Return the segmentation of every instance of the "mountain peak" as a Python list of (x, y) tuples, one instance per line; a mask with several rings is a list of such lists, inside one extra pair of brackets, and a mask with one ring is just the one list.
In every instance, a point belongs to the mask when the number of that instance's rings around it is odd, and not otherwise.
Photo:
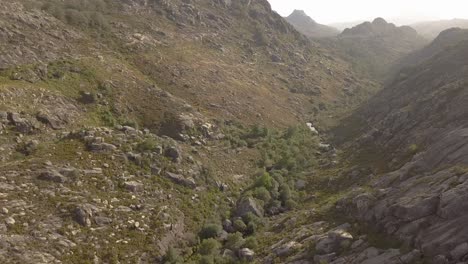
[(338, 35), (340, 33), (336, 29), (328, 26), (322, 25), (318, 23), (308, 16), (304, 10), (298, 10), (296, 9), (285, 19), (291, 24), (299, 31), (305, 35), (309, 37), (315, 38), (330, 37)]
[(305, 22), (311, 23), (316, 23), (312, 18), (308, 16), (304, 10), (297, 10), (297, 9), (293, 11), (288, 17), (290, 19), (303, 20)]
[(304, 10), (301, 10), (295, 9), (292, 13), (291, 15), (302, 15), (307, 16), (307, 15)]
[(385, 25), (389, 23), (384, 19), (380, 17), (376, 18), (375, 18), (372, 23), (372, 24), (377, 25)]

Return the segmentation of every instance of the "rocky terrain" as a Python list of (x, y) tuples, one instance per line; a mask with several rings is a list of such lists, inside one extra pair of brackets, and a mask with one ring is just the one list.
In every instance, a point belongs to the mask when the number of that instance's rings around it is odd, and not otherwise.
[[(403, 55), (417, 48), (420, 39), (411, 28), (398, 28), (379, 19), (345, 31), (337, 40), (315, 41), (304, 36), (272, 10), (267, 1), (190, 0), (172, 1), (122, 0), (118, 1), (92, 0), (5, 0), (0, 11), (0, 121), (0, 263), (334, 263), (377, 264), (466, 263), (468, 254), (466, 222), (467, 214), (466, 125), (467, 43), (465, 30), (451, 29), (442, 33), (433, 43), (403, 59)], [(367, 42), (372, 38), (384, 46), (373, 50), (388, 61), (386, 74), (394, 76), (381, 88), (375, 71), (365, 77), (361, 70), (371, 66), (360, 55), (352, 59), (340, 50), (350, 43), (335, 44), (342, 39)], [(400, 49), (389, 49), (390, 36), (404, 36)]]
[(340, 32), (336, 29), (329, 26), (323, 25), (316, 22), (311, 18), (302, 10), (295, 10), (285, 19), (292, 25), (300, 32), (305, 35), (311, 38), (317, 38), (332, 37), (337, 36)]

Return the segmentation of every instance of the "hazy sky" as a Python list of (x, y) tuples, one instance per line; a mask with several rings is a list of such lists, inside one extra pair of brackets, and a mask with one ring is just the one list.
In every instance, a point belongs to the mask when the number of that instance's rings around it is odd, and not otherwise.
[(288, 15), (295, 9), (299, 9), (303, 10), (316, 21), (320, 23), (326, 24), (338, 22), (347, 22), (359, 20), (368, 20), (377, 17), (383, 17), (390, 20), (393, 18), (409, 18), (416, 21), (425, 20), (460, 18), (468, 18), (468, 0), (387, 0), (383, 1), (379, 0), (268, 0), (271, 4), (274, 10), (284, 16)]

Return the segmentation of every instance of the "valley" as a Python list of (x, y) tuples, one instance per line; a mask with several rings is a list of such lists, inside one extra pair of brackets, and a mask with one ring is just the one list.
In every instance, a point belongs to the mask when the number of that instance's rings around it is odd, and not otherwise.
[(398, 27), (380, 18), (340, 31), (318, 23), (297, 9), (287, 20), (274, 11), (267, 0), (232, 0), (4, 0), (0, 13), (0, 263), (204, 263), (379, 264), (468, 263), (468, 202), (467, 116), (468, 36), (466, 29), (449, 28), (430, 40), (427, 36), (447, 23), (432, 25), (425, 35), (408, 26)]

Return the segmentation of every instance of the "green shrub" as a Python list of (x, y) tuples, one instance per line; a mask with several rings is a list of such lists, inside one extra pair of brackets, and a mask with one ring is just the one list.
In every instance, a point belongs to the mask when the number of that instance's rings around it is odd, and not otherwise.
[(218, 252), (221, 247), (220, 243), (216, 240), (212, 238), (210, 238), (202, 241), (199, 247), (199, 250), (198, 250), (201, 255), (213, 255), (218, 254)]
[(218, 237), (222, 230), (222, 228), (220, 225), (214, 224), (206, 224), (201, 230), (199, 234), (199, 236), (201, 239), (205, 239), (214, 238)]
[(243, 246), (244, 242), (243, 236), (242, 233), (238, 232), (231, 234), (228, 235), (225, 245), (225, 247), (231, 250), (235, 251), (239, 249)]
[(253, 193), (253, 197), (260, 200), (265, 201), (263, 202), (267, 203), (270, 201), (271, 197), (270, 192), (264, 187), (261, 187), (254, 189)]
[(269, 173), (265, 172), (258, 178), (257, 177), (256, 183), (255, 181), (254, 187), (263, 187), (269, 190), (273, 187), (273, 180)]
[(419, 150), (419, 146), (416, 144), (411, 144), (408, 148), (408, 152), (412, 154), (416, 154)]
[(151, 138), (148, 138), (138, 144), (136, 148), (138, 152), (150, 152), (155, 150), (158, 144), (158, 143), (155, 139)]
[(178, 251), (171, 247), (170, 247), (163, 258), (163, 263), (170, 264), (174, 264), (181, 263), (182, 259), (180, 256)]
[(281, 186), (280, 197), (279, 197), (283, 204), (286, 203), (287, 200), (291, 199), (291, 190), (289, 186), (285, 184)]
[(251, 235), (255, 233), (257, 231), (257, 227), (258, 227), (256, 223), (252, 221), (248, 223), (247, 228), (245, 232), (246, 234)]
[(199, 264), (214, 264), (215, 262), (214, 257), (210, 255), (206, 256), (202, 256), (200, 259)]
[(243, 243), (243, 247), (245, 247), (253, 250), (257, 249), (258, 245), (258, 241), (257, 240), (254, 236), (251, 236), (246, 239), (244, 245)]
[(289, 210), (291, 210), (297, 207), (297, 202), (296, 202), (292, 199), (288, 199), (285, 203), (285, 207)]
[(245, 232), (246, 228), (247, 230), (247, 226), (244, 222), (244, 221), (240, 219), (236, 219), (233, 223), (233, 226), (235, 230), (241, 232)]

